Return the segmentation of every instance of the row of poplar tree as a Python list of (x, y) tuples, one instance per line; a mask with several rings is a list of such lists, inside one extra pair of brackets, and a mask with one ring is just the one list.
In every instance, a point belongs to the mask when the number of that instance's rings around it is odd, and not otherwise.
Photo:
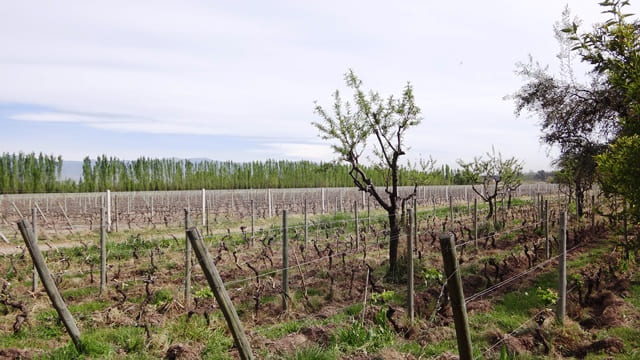
[[(191, 190), (204, 188), (211, 189), (288, 188), (323, 187), (349, 187), (353, 185), (348, 166), (343, 164), (302, 161), (271, 160), (247, 162), (171, 159), (158, 159), (142, 157), (136, 160), (129, 161), (103, 155), (95, 159), (85, 158), (82, 165), (82, 174), (80, 180), (62, 179), (61, 174), (64, 159), (60, 156), (38, 154), (10, 153), (3, 153), (0, 159), (0, 194), (56, 192), (94, 192), (108, 189), (116, 191)], [(425, 172), (406, 167), (400, 170), (401, 185), (413, 185), (419, 177), (420, 183), (437, 184), (461, 184), (465, 182), (459, 171), (450, 169), (447, 164)], [(385, 172), (371, 167), (372, 180), (376, 184), (384, 183)]]

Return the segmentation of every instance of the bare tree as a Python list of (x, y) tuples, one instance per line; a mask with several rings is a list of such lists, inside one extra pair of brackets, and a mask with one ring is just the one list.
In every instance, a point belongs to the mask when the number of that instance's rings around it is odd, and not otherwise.
[[(357, 187), (371, 195), (387, 213), (390, 225), (389, 273), (394, 276), (397, 272), (397, 260), (399, 237), (401, 229), (398, 213), (400, 204), (416, 194), (416, 186), (411, 194), (401, 196), (398, 191), (399, 181), (400, 157), (405, 154), (405, 135), (408, 130), (421, 123), (420, 110), (415, 104), (412, 87), (409, 83), (404, 87), (401, 97), (397, 99), (392, 96), (385, 99), (372, 90), (366, 93), (362, 89), (362, 82), (351, 69), (345, 76), (346, 85), (354, 91), (353, 102), (343, 101), (338, 90), (333, 94), (334, 103), (331, 115), (316, 102), (315, 113), (323, 119), (312, 124), (319, 130), (322, 139), (331, 141), (331, 145), (339, 160), (350, 164), (349, 174)], [(373, 156), (374, 167), (385, 172), (383, 184), (374, 184), (369, 169), (362, 164), (369, 153)], [(383, 191), (375, 186), (385, 187)]]
[(472, 184), (472, 188), (477, 195), (489, 205), (489, 212), (486, 219), (490, 219), (493, 215), (498, 196), (503, 196), (517, 189), (521, 183), (523, 164), (514, 157), (507, 159), (503, 159), (501, 154), (493, 149), (491, 153), (487, 153), (487, 158), (477, 157), (472, 161), (466, 163), (458, 159), (458, 163), (462, 168), (462, 174), (466, 181)]

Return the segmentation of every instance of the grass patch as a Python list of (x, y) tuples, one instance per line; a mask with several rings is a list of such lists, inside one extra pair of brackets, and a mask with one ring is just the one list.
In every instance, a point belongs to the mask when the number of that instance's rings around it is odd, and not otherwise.
[(375, 353), (394, 342), (395, 334), (385, 326), (373, 325), (365, 327), (356, 321), (353, 325), (339, 329), (334, 337), (334, 345), (340, 350), (346, 353), (356, 350), (365, 350), (369, 353)]
[(478, 313), (473, 316), (471, 320), (472, 326), (479, 324), (483, 324), (484, 326), (478, 326), (481, 328), (485, 326), (489, 324), (495, 324), (504, 331), (511, 331), (519, 326), (530, 318), (530, 309), (540, 308), (544, 305), (543, 301), (537, 293), (535, 287), (526, 291), (517, 291), (505, 294), (503, 298), (493, 307), (493, 311), (488, 313)]
[(630, 294), (630, 295), (626, 300), (628, 301), (639, 310), (640, 310), (640, 284), (637, 280), (632, 283), (632, 284), (629, 290)]
[(298, 350), (292, 355), (286, 357), (283, 359), (290, 360), (331, 360), (338, 359), (336, 352), (332, 349), (326, 349), (316, 345), (308, 347), (306, 347)]
[(166, 325), (163, 331), (170, 344), (181, 342), (190, 343), (200, 343), (207, 344), (203, 351), (212, 356), (210, 352), (216, 349), (226, 352), (231, 348), (233, 340), (230, 335), (225, 334), (226, 325), (223, 325), (218, 315), (210, 314), (211, 324), (208, 326), (203, 316), (194, 316), (187, 322), (187, 315), (181, 316), (172, 322)]
[(354, 317), (360, 315), (363, 309), (363, 304), (359, 303), (355, 303), (355, 304), (350, 305), (345, 308), (344, 311), (346, 314)]
[(62, 294), (63, 298), (67, 301), (78, 300), (89, 296), (99, 294), (99, 288), (95, 286), (86, 287), (71, 289), (63, 291)]
[[(105, 300), (96, 300), (94, 301), (90, 301), (78, 304), (69, 305), (69, 311), (74, 315), (90, 315), (94, 312), (107, 308), (111, 304)], [(56, 315), (57, 318), (57, 312)], [(54, 312), (55, 314), (55, 309)]]
[(299, 330), (303, 328), (304, 324), (301, 320), (292, 320), (287, 322), (278, 324), (263, 330), (259, 332), (267, 338), (272, 339), (278, 339), (288, 334), (295, 333), (299, 331)]
[(169, 302), (173, 300), (173, 295), (169, 289), (164, 288), (158, 290), (154, 292), (151, 302), (151, 304), (156, 305)]

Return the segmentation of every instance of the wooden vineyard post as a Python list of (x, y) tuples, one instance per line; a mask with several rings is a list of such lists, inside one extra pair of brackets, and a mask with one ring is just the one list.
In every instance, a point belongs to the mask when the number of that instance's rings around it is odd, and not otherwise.
[(22, 220), (23, 216), (19, 209), (16, 205), (14, 201), (11, 202), (11, 203), (14, 209), (18, 215)]
[(255, 206), (254, 201), (252, 198), (250, 201), (251, 225), (251, 234), (252, 238), (254, 237), (255, 233)]
[(106, 211), (106, 215), (107, 231), (111, 231), (111, 197), (110, 190), (107, 189), (106, 192), (106, 207), (107, 207)]
[(593, 195), (591, 195), (591, 227), (593, 228), (595, 225), (595, 205), (594, 207), (595, 201), (595, 196)]
[(537, 215), (535, 209), (536, 211), (536, 194), (535, 196), (532, 189), (531, 197), (532, 199), (532, 209), (534, 220), (535, 223), (537, 221), (536, 216)]
[(191, 257), (192, 247), (190, 242), (188, 238), (188, 231), (190, 224), (190, 213), (188, 209), (184, 209), (185, 223), (185, 287), (184, 294), (185, 308), (189, 308), (191, 300)]
[(187, 230), (187, 236), (196, 254), (196, 256), (215, 298), (218, 303), (228, 325), (238, 349), (241, 360), (250, 360), (254, 359), (252, 351), (249, 343), (244, 332), (242, 324), (233, 305), (215, 265), (206, 247), (202, 237), (197, 228), (192, 227)]
[(544, 221), (543, 215), (544, 209), (544, 199), (542, 194), (540, 194), (539, 197), (539, 221), (541, 222), (541, 226)]
[(283, 210), (282, 227), (282, 290), (283, 306), (283, 310), (287, 310), (288, 284), (288, 242), (287, 219), (287, 210)]
[(407, 218), (407, 244), (408, 278), (407, 310), (410, 323), (413, 324), (414, 320), (414, 274), (413, 251), (414, 238), (416, 222), (414, 216), (413, 218), (414, 212), (410, 209), (408, 209), (406, 214)]
[(10, 243), (8, 239), (6, 237), (2, 232), (1, 230), (0, 232), (0, 239), (2, 239), (5, 243), (9, 244)]
[(24, 219), (17, 223), (21, 233), (44, 287), (53, 305), (72, 340), (77, 350), (81, 352), (82, 348), (81, 341), (81, 335), (71, 314), (61, 296), (51, 276), (41, 252), (36, 243), (27, 222)]
[(449, 196), (449, 198), (450, 216), (451, 229), (453, 229), (453, 224), (454, 218), (453, 209), (452, 196)]
[(305, 247), (308, 243), (308, 208), (307, 199), (305, 196), (304, 201), (304, 241)]
[(358, 251), (359, 247), (360, 234), (359, 231), (359, 225), (358, 210), (357, 201), (354, 201), (354, 206), (355, 232), (355, 237), (356, 237), (355, 241), (356, 251)]
[(114, 195), (114, 205), (115, 223), (115, 231), (117, 234), (118, 230), (118, 203), (117, 199), (118, 199), (117, 195)]
[(442, 233), (439, 237), (447, 282), (447, 286), (449, 293), (454, 320), (457, 341), (459, 354), (461, 360), (472, 360), (472, 349), (470, 331), (469, 327), (460, 272), (458, 270), (458, 263), (455, 248), (455, 241), (453, 233)]
[[(624, 244), (628, 244), (628, 225), (627, 206), (627, 202), (624, 198), (623, 201), (623, 228)], [(628, 248), (625, 250), (626, 254), (626, 259), (630, 261), (630, 252)]]
[(414, 197), (413, 202), (413, 217), (414, 221), (413, 234), (413, 244), (414, 248), (418, 245), (416, 244), (418, 240), (417, 232), (419, 224), (417, 209), (417, 201), (416, 197)]
[(322, 188), (321, 190), (321, 194), (322, 210), (322, 214), (326, 213), (325, 212), (325, 188)]
[(203, 227), (207, 225), (207, 221), (206, 223), (207, 218), (206, 213), (207, 215), (206, 208), (206, 189), (203, 188), (201, 191), (201, 199), (202, 205), (201, 203), (202, 209), (202, 225)]
[(105, 292), (107, 279), (106, 278), (106, 234), (105, 217), (105, 213), (104, 200), (103, 202), (103, 206), (101, 206), (100, 219), (100, 296)]
[(559, 229), (559, 259), (558, 270), (559, 276), (557, 309), (556, 316), (558, 322), (563, 326), (566, 310), (566, 239), (567, 217), (564, 211), (560, 213)]
[(58, 202), (58, 205), (61, 210), (64, 217), (69, 227), (69, 230), (72, 234), (73, 232), (73, 226), (63, 206)]
[[(36, 207), (32, 208), (32, 225), (33, 243), (37, 246), (38, 235), (37, 230), (37, 218)], [(32, 291), (34, 294), (37, 290), (38, 284), (38, 275), (36, 267), (34, 266), (33, 270), (32, 285)]]
[(271, 189), (269, 189), (267, 190), (268, 202), (268, 208), (269, 218), (273, 217), (272, 216), (272, 202)]
[(477, 211), (478, 209), (477, 198), (474, 198), (473, 220), (474, 236), (474, 244), (477, 252), (478, 248), (478, 220)]
[(433, 217), (436, 218), (437, 216), (436, 205), (435, 196), (434, 198), (432, 194), (432, 199), (433, 213)]
[(35, 208), (37, 209), (40, 214), (40, 215), (43, 219), (46, 225), (47, 224), (48, 226), (48, 221), (46, 217), (43, 213), (38, 204), (36, 202), (35, 204)]
[(211, 233), (210, 228), (210, 210), (211, 206), (207, 206), (206, 209), (206, 229), (207, 235), (208, 237)]
[(367, 196), (367, 227), (370, 228), (370, 221), (371, 217), (370, 210), (370, 196)]
[(549, 213), (548, 206), (548, 204), (549, 206), (548, 199), (544, 201), (544, 217), (543, 221), (544, 223), (545, 243), (545, 247), (546, 259), (549, 259), (551, 256), (551, 249), (549, 235)]

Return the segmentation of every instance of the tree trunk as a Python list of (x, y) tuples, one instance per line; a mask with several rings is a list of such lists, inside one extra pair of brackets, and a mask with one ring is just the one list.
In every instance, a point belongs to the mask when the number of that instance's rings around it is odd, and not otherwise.
[(575, 194), (576, 198), (576, 209), (578, 218), (581, 218), (583, 215), (584, 195), (584, 190), (582, 186), (578, 184), (576, 184)]
[(389, 268), (389, 275), (395, 278), (397, 274), (398, 266), (397, 267), (398, 247), (401, 228), (398, 222), (397, 215), (395, 210), (388, 212), (388, 216), (390, 225), (390, 232), (389, 255), (389, 259), (390, 263)]
[(494, 210), (494, 199), (493, 197), (489, 197), (488, 201), (489, 207), (489, 212), (487, 216), (487, 220), (489, 220), (492, 218)]

